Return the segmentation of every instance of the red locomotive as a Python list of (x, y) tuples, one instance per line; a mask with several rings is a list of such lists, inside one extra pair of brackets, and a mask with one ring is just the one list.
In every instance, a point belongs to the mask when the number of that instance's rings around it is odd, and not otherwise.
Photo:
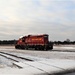
[(44, 35), (32, 35), (24, 36), (18, 40), (15, 46), (16, 49), (29, 49), (42, 50), (46, 50), (53, 49), (53, 45), (50, 41), (49, 43), (48, 36), (47, 34), (42, 34)]

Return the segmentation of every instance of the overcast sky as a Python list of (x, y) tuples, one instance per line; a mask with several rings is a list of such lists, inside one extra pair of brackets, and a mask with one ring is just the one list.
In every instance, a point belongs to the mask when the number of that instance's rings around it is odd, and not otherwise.
[(62, 41), (67, 39), (67, 38), (71, 40), (75, 40), (75, 0), (0, 0), (0, 40), (6, 40), (17, 39), (21, 36), (23, 35), (34, 34), (49, 34), (50, 39), (53, 41), (58, 40)]

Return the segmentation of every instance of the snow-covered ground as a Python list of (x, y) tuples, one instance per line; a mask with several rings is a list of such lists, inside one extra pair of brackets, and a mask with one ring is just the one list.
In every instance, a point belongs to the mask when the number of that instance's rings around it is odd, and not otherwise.
[(64, 49), (69, 50), (75, 50), (75, 45), (58, 45), (53, 47), (54, 49), (63, 50), (61, 49), (66, 50)]
[[(47, 51), (42, 51), (38, 50), (40, 51), (32, 50), (23, 50), (19, 49), (21, 50), (17, 50), (13, 47), (15, 46), (0, 46), (0, 52), (3, 52), (16, 55), (20, 57), (28, 58), (29, 59), (34, 60), (32, 61), (28, 61), (20, 60), (19, 62), (15, 62), (11, 60), (10, 62), (10, 60), (5, 58), (5, 57), (0, 56), (0, 75), (2, 74), (3, 75), (46, 75), (54, 73), (64, 73), (69, 72), (75, 70), (75, 46), (73, 45), (64, 45), (62, 46), (54, 46), (54, 49), (50, 51), (51, 50)], [(23, 67), (21, 69), (17, 68), (16, 65), (21, 66), (19, 67)], [(67, 75), (72, 75), (70, 74), (64, 74)], [(74, 75), (75, 73), (71, 73)]]
[(2, 74), (3, 75), (49, 75), (54, 74), (52, 75), (57, 75), (57, 73), (61, 75), (63, 72), (63, 74), (66, 73), (70, 72), (75, 70), (75, 60), (64, 60), (54, 59), (56, 60), (50, 59), (51, 60), (44, 61), (40, 60), (42, 61), (27, 62), (14, 62), (14, 64), (24, 67), (21, 69), (17, 69), (13, 68), (15, 69), (9, 68), (0, 69), (0, 75)]

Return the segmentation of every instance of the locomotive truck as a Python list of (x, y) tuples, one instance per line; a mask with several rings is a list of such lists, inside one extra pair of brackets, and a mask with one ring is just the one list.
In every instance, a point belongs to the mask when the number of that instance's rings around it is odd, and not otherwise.
[(16, 49), (27, 49), (25, 50), (29, 49), (42, 50), (47, 50), (51, 49), (52, 50), (53, 49), (53, 45), (52, 42), (49, 42), (49, 35), (47, 34), (44, 34), (40, 35), (30, 35), (24, 36), (20, 38), (19, 37), (19, 41), (18, 39), (15, 46)]

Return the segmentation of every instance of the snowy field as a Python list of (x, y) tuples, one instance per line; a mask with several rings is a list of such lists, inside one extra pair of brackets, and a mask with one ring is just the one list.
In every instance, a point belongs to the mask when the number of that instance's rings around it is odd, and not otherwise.
[(53, 47), (55, 48), (53, 49), (63, 50), (61, 49), (66, 50), (75, 50), (75, 45), (58, 45)]
[[(33, 50), (27, 50), (15, 49), (15, 47), (13, 46), (0, 46), (0, 75), (3, 73), (5, 73), (2, 75), (12, 75), (10, 74), (14, 75), (12, 74), (17, 75), (47, 75), (53, 73), (59, 72), (63, 72), (63, 69), (65, 73), (67, 69), (68, 71), (73, 70), (74, 70), (75, 73), (75, 48), (75, 45), (60, 45), (58, 46), (54, 46), (53, 50), (43, 51), (37, 50), (39, 51)], [(70, 73), (68, 74), (64, 74), (67, 75), (75, 75), (74, 73)], [(12, 71), (15, 69), (15, 70), (13, 73)], [(31, 60), (33, 61), (28, 61)], [(10, 73), (9, 71), (10, 68)], [(11, 53), (11, 57), (10, 55)], [(25, 60), (26, 59), (28, 60)], [(28, 72), (29, 71), (31, 72)]]

